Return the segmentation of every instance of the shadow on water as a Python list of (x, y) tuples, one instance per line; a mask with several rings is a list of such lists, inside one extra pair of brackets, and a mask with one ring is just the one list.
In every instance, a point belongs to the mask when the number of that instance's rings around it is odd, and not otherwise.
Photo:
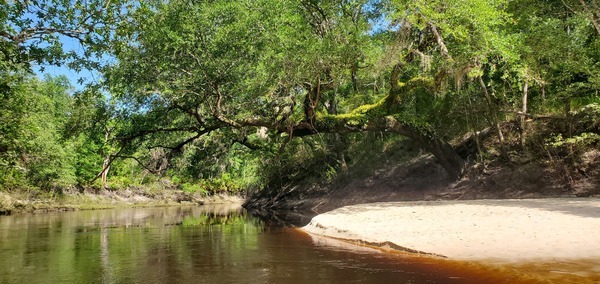
[(303, 227), (307, 225), (317, 213), (310, 211), (304, 211), (264, 210), (252, 209), (248, 210), (249, 214), (261, 220), (265, 224), (269, 226), (299, 227)]

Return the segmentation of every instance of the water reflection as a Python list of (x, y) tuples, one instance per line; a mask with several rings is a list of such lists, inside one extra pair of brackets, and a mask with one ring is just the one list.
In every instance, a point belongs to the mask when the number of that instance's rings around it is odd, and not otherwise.
[(416, 258), (394, 257), (367, 249), (359, 250), (333, 243), (329, 240), (309, 236), (293, 228), (273, 225), (273, 221), (262, 221), (238, 207), (205, 206), (69, 212), (56, 214), (0, 216), (0, 283), (330, 283), (335, 282), (380, 283), (502, 283), (507, 281), (518, 282), (524, 280), (516, 276), (481, 273), (477, 270), (462, 269)]

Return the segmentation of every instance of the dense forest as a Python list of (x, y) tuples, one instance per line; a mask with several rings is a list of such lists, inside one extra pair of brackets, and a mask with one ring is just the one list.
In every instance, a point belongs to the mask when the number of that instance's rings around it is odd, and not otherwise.
[[(173, 0), (160, 1), (94, 0), (4, 0), (0, 8), (0, 191), (33, 190), (56, 192), (74, 188), (122, 189), (127, 187), (164, 185), (202, 194), (256, 192), (282, 187), (304, 179), (332, 184), (349, 173), (349, 167), (368, 167), (384, 153), (431, 154), (451, 179), (459, 179), (471, 168), (498, 160), (511, 166), (527, 153), (536, 153), (576, 172), (578, 148), (597, 147), (600, 140), (600, 3), (596, 0), (411, 0), (219, 0), (207, 1)], [(39, 78), (36, 71), (48, 66), (67, 66), (76, 72), (93, 69), (101, 78), (81, 78), (79, 89), (64, 76)], [(466, 141), (473, 142), (465, 155), (457, 148)], [(421, 150), (409, 152), (404, 145), (412, 145)], [(66, 41), (77, 43), (75, 48), (64, 45)]]

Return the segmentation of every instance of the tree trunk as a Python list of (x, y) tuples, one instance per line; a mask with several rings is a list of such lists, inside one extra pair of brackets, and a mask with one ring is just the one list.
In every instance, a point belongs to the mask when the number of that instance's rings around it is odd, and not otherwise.
[(354, 92), (358, 92), (358, 81), (357, 77), (358, 69), (358, 63), (354, 63), (351, 68), (351, 78), (353, 90)]
[[(108, 184), (107, 179), (110, 168), (112, 161), (111, 156), (109, 155), (108, 154), (103, 163), (103, 166), (101, 174), (102, 187), (105, 189), (108, 189)], [(108, 144), (112, 129), (107, 127), (105, 130), (105, 144)]]
[(405, 136), (414, 140), (423, 148), (434, 155), (451, 178), (457, 179), (463, 174), (465, 165), (464, 161), (450, 144), (439, 138), (429, 131), (413, 126), (408, 123), (398, 120), (390, 115), (379, 119), (371, 119), (368, 123), (361, 125), (357, 125), (343, 119), (337, 119), (325, 122), (316, 121), (314, 126), (317, 132), (305, 128), (311, 127), (305, 124), (299, 124), (294, 128), (292, 136), (297, 137), (312, 135), (319, 133), (335, 133), (340, 134), (370, 131), (377, 131), (394, 133)]
[(102, 186), (104, 189), (108, 189), (108, 185), (107, 181), (108, 173), (110, 169), (110, 162), (111, 162), (109, 157), (108, 157), (104, 160), (102, 172), (101, 176)]
[(500, 150), (502, 158), (508, 161), (510, 160), (506, 151), (504, 138), (497, 115), (497, 112), (490, 96), (487, 88), (484, 82), (482, 77), (479, 77), (479, 81), (482, 88), (488, 105), (488, 109), (490, 113), (493, 123), (497, 133)]
[(394, 118), (390, 117), (386, 117), (386, 131), (393, 132), (409, 137), (418, 142), (421, 147), (433, 154), (441, 165), (452, 179), (457, 179), (461, 177), (464, 171), (465, 165), (464, 161), (450, 144), (438, 138), (430, 132), (419, 130), (400, 122)]
[(542, 85), (541, 92), (541, 96), (542, 102), (545, 102), (546, 98), (545, 93), (545, 85)]
[[(467, 125), (470, 125), (471, 130), (473, 134), (474, 140), (476, 145), (477, 155), (481, 162), (484, 163), (483, 152), (481, 147), (479, 134), (476, 129), (477, 122), (472, 120), (476, 117), (470, 112), (469, 111), (466, 115)], [(471, 96), (469, 94), (468, 99), (469, 105), (469, 109), (473, 109)], [(484, 165), (485, 168), (485, 163)]]
[(525, 136), (526, 118), (527, 110), (528, 90), (528, 84), (529, 83), (525, 82), (523, 87), (522, 106), (522, 111), (523, 115), (520, 116), (520, 128), (519, 126), (520, 132), (520, 141), (521, 147), (525, 147)]
[(423, 147), (434, 155), (440, 164), (445, 170), (452, 179), (457, 179), (461, 177), (464, 171), (465, 164), (463, 159), (459, 156), (451, 145), (444, 141), (440, 139), (431, 138), (420, 136), (414, 139), (420, 143)]
[[(571, 100), (570, 98), (567, 94), (564, 99), (564, 108), (566, 120), (566, 130), (567, 138), (572, 138), (573, 134), (573, 116), (571, 112)], [(573, 146), (571, 143), (567, 143), (568, 153), (569, 160), (572, 165), (573, 161), (574, 163)]]

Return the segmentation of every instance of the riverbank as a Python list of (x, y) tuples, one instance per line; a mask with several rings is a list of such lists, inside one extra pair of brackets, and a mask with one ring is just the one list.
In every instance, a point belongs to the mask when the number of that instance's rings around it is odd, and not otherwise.
[(244, 200), (241, 196), (221, 195), (213, 195), (209, 196), (196, 193), (191, 193), (180, 190), (168, 189), (170, 190), (154, 190), (146, 188), (129, 188), (118, 190), (100, 190), (88, 189), (80, 191), (76, 190), (67, 191), (60, 193), (34, 191), (0, 192), (0, 215), (4, 214), (25, 213), (38, 213), (60, 211), (88, 210), (117, 208), (173, 206), (181, 205), (234, 203), (242, 204)]
[(283, 179), (260, 191), (251, 192), (245, 206), (249, 208), (269, 208), (275, 210), (292, 210), (322, 213), (344, 206), (378, 202), (457, 200), (600, 197), (600, 157), (599, 138), (600, 114), (594, 106), (574, 112), (572, 120), (558, 117), (528, 121), (525, 142), (514, 121), (503, 122), (500, 128), (504, 133), (502, 145), (493, 128), (485, 128), (478, 132), (455, 136), (451, 143), (465, 162), (464, 172), (460, 178), (450, 178), (435, 156), (420, 150), (423, 145), (411, 140), (397, 141), (384, 147), (355, 153), (339, 169), (332, 169), (332, 174), (299, 175), (298, 179)]
[(600, 199), (574, 199), (493, 200), (410, 202), (399, 202), (364, 204), (344, 207), (316, 216), (303, 229), (310, 233), (354, 242), (386, 245), (396, 249), (462, 260), (487, 260), (505, 262), (544, 259), (600, 259)]
[(309, 224), (301, 229), (310, 234), (339, 240), (345, 242), (418, 256), (453, 261), (471, 262), (514, 270), (543, 280), (556, 279), (558, 284), (568, 280), (572, 283), (593, 283), (600, 280), (600, 198), (561, 198), (556, 199), (502, 200), (436, 201), (374, 203), (348, 206), (315, 216)]

